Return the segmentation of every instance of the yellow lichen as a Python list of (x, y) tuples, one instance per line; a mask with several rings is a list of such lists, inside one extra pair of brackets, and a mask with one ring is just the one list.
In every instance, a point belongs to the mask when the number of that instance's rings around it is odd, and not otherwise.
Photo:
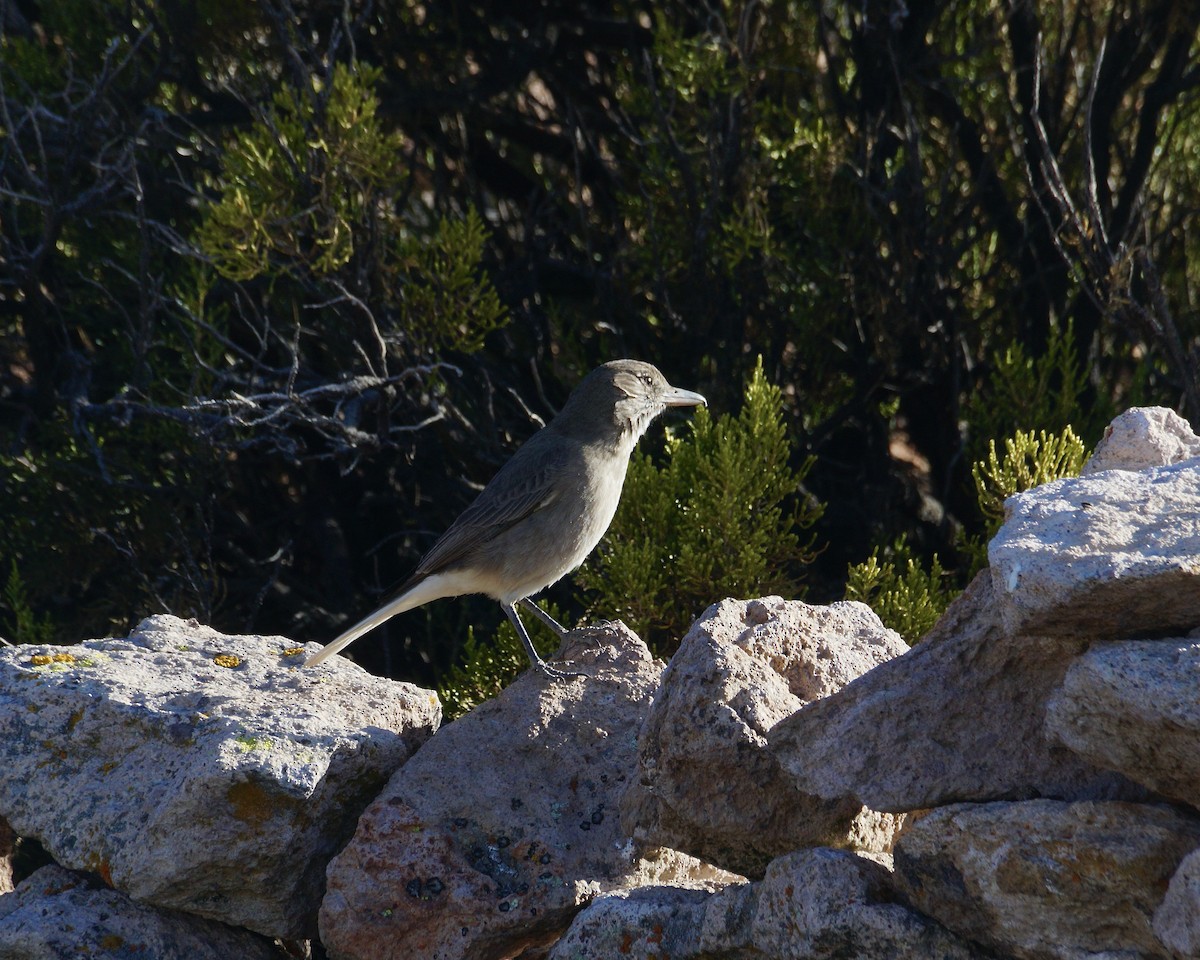
[(281, 656), (288, 657), (295, 656), (303, 653), (305, 648), (297, 646), (288, 648), (282, 651)]
[(51, 655), (33, 655), (30, 661), (32, 666), (43, 666), (56, 663), (72, 663), (76, 662), (76, 658), (70, 653), (60, 653)]
[(214, 656), (213, 661), (216, 665), (230, 669), (238, 667), (242, 662), (240, 658), (233, 654), (224, 653)]

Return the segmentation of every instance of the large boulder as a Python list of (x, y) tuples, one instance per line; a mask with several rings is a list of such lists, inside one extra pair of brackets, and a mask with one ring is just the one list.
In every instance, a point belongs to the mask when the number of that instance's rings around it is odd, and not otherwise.
[(1016, 803), (962, 804), (940, 808), (913, 822), (897, 841), (895, 852), (896, 880), (912, 904), (957, 934), (1023, 960), (1094, 960), (1095, 956), (1164, 958), (1169, 954), (1152, 929), (1151, 920), (1181, 859), (1200, 844), (1200, 821), (1167, 806), (1120, 803), (1070, 803), (1038, 800)]
[(1103, 437), (1082, 470), (1084, 476), (1113, 469), (1136, 471), (1156, 466), (1163, 466), (1200, 457), (1200, 438), (1192, 430), (1188, 422), (1170, 409), (1162, 407), (1130, 408), (1115, 418), (1106, 429)]
[(1083, 638), (1008, 637), (995, 603), (993, 582), (985, 570), (954, 602), (928, 635), (908, 653), (881, 664), (831, 696), (808, 704), (778, 724), (768, 736), (772, 750), (798, 791), (833, 801), (850, 796), (874, 810), (901, 812), (965, 800), (1017, 799), (1044, 796), (1074, 799), (1137, 795), (1137, 791), (1119, 777), (1078, 758), (1044, 733), (1045, 706), (1075, 656), (1087, 646)]
[(360, 809), (439, 724), (440, 706), (433, 692), (373, 677), (341, 658), (320, 670), (298, 670), (306, 652), (282, 637), (230, 636), (175, 617), (157, 616), (144, 621), (128, 638), (89, 641), (72, 647), (19, 646), (0, 650), (0, 811), (20, 836), (35, 837), (61, 865), (97, 873), (110, 885), (144, 903), (187, 911), (287, 940), (313, 935), (326, 862), (351, 834)]
[(663, 669), (637, 637), (618, 623), (573, 633), (564, 652), (577, 676), (555, 682), (536, 670), (527, 671), (499, 695), (442, 729), (401, 769), (362, 816), (353, 839), (328, 867), (328, 890), (320, 912), (321, 940), (336, 960), (396, 960), (418, 956), (432, 960), (513, 956), (525, 948), (550, 943), (562, 933), (581, 906), (600, 894), (649, 881), (674, 882), (660, 862), (645, 864), (620, 827), (616, 803), (636, 769), (636, 736)]
[(93, 878), (49, 864), (35, 872), (18, 886), (15, 892), (0, 898), (0, 956), (7, 960), (62, 960), (87, 957), (91, 960), (233, 960), (277, 960), (281, 956), (269, 940), (246, 931), (174, 911), (159, 910), (135, 902)]
[(1134, 472), (1114, 470), (1048, 483), (1007, 499), (1005, 523), (989, 545), (988, 556), (997, 601), (1008, 634), (1085, 637), (1090, 640), (1119, 639), (1188, 630), (1200, 623), (1200, 458)]
[(669, 888), (649, 888), (597, 900), (578, 916), (567, 933), (552, 949), (549, 960), (655, 960), (665, 957), (681, 960), (726, 957), (742, 960), (838, 960), (852, 956), (856, 960), (966, 960), (986, 955), (925, 917), (895, 902), (888, 871), (877, 863), (846, 851), (817, 848), (795, 852), (771, 862), (762, 881), (732, 886), (713, 894)]
[(1200, 801), (1200, 639), (1123, 640), (1096, 644), (1071, 664), (1061, 686), (1048, 703), (1046, 728), (1049, 735), (1092, 763), (1115, 770), (1161, 794), (1197, 807)]
[(770, 729), (808, 703), (826, 697), (860, 675), (906, 651), (908, 646), (865, 605), (848, 601), (821, 607), (771, 597), (748, 601), (725, 600), (713, 606), (694, 624), (667, 668), (639, 739), (639, 774), (621, 801), (622, 821), (627, 832), (649, 842), (679, 849), (738, 873), (759, 878), (772, 858), (802, 846), (849, 845), (888, 849), (897, 826), (896, 818), (863, 810), (862, 803), (847, 793), (826, 798), (795, 790), (766, 742)]

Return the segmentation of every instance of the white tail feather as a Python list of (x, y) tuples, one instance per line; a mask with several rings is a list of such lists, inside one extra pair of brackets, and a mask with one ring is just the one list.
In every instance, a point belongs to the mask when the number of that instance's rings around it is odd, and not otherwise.
[(404, 593), (393, 599), (344, 632), (333, 641), (305, 661), (304, 668), (316, 666), (374, 628), (396, 615), (435, 599), (460, 595), (470, 589), (461, 589), (462, 579), (460, 572), (435, 574), (424, 579)]

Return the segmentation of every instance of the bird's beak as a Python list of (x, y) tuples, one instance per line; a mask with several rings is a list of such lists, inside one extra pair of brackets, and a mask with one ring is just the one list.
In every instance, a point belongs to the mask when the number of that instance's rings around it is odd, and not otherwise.
[(668, 407), (692, 406), (701, 405), (707, 406), (706, 398), (697, 393), (679, 388), (671, 387), (662, 395), (662, 402)]

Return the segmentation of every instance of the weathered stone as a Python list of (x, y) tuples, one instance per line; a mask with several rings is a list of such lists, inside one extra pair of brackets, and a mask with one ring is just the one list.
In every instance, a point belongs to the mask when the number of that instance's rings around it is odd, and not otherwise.
[(95, 960), (130, 960), (134, 957), (161, 960), (269, 960), (280, 957), (271, 941), (248, 932), (175, 911), (165, 911), (142, 905), (86, 876), (52, 865), (37, 870), (17, 887), (16, 892), (0, 898), (0, 956), (7, 960), (66, 960), (83, 956)]
[(1037, 634), (1108, 639), (1122, 639), (1190, 629), (1200, 623), (1200, 458), (1136, 472), (1116, 470), (1048, 483), (1007, 499), (1005, 523), (988, 548), (995, 593), (1009, 634)]
[(1165, 897), (1153, 916), (1153, 930), (1158, 938), (1178, 960), (1192, 960), (1200, 955), (1200, 849), (1187, 855), (1182, 861), (1170, 881)]
[(761, 882), (733, 886), (713, 895), (660, 887), (641, 888), (623, 896), (601, 898), (583, 911), (550, 953), (551, 960), (610, 960), (617, 957), (644, 960), (725, 957), (743, 960), (833, 960), (849, 956), (861, 960), (967, 960), (981, 953), (932, 921), (894, 902), (888, 872), (877, 864), (849, 852), (818, 848), (795, 852), (771, 862)]
[(829, 695), (856, 677), (908, 649), (864, 604), (843, 602), (823, 607), (769, 597), (750, 601), (725, 600), (713, 606), (695, 622), (667, 668), (639, 740), (640, 774), (621, 801), (622, 821), (628, 833), (650, 842), (682, 850), (741, 874), (759, 877), (772, 858), (801, 846), (865, 844), (888, 849), (898, 824), (895, 817), (862, 810), (862, 803), (845, 794), (825, 799), (795, 791), (767, 746), (767, 732), (806, 703)]
[(351, 833), (357, 814), (392, 773), (437, 726), (441, 710), (434, 693), (373, 677), (344, 659), (320, 670), (298, 671), (305, 653), (285, 638), (227, 636), (175, 617), (159, 616), (146, 620), (128, 639), (97, 640), (70, 647), (24, 646), (0, 650), (0, 810), (21, 836), (37, 838), (61, 865), (94, 872), (138, 901), (184, 910), (281, 938), (301, 939), (314, 933), (326, 861)]
[(1200, 822), (1169, 807), (1122, 803), (1067, 803), (1039, 800), (1018, 803), (964, 804), (940, 808), (910, 824), (895, 845), (896, 880), (913, 905), (963, 937), (1026, 960), (1092, 960), (1095, 956), (1166, 957), (1166, 952), (1151, 928), (1151, 919), (1181, 859), (1200, 843)]
[(635, 770), (636, 735), (662, 670), (639, 639), (620, 623), (573, 633), (568, 639), (566, 667), (583, 675), (558, 682), (529, 670), (502, 693), (441, 730), (400, 770), (362, 817), (352, 841), (329, 865), (327, 893), (320, 914), (321, 940), (336, 960), (421, 957), (432, 960), (513, 956), (525, 948), (554, 941), (580, 906), (599, 894), (642, 882), (637, 850), (620, 829), (616, 802)]
[(1045, 703), (1086, 641), (1033, 637), (1007, 638), (993, 602), (993, 583), (985, 570), (955, 601), (923, 641), (903, 656), (887, 661), (828, 697), (809, 704), (777, 725), (769, 734), (770, 747), (799, 791), (833, 800), (849, 796), (877, 811), (911, 811), (962, 800), (1012, 799), (1045, 796), (1068, 799), (1142, 796), (1118, 775), (1096, 768), (1048, 738), (1044, 730)]
[(1047, 726), (1048, 734), (1088, 761), (1120, 772), (1162, 794), (1197, 807), (1200, 801), (1200, 638), (1105, 642), (1091, 647), (1069, 667), (1061, 688), (1048, 703)]
[(1112, 469), (1138, 471), (1149, 467), (1169, 465), (1200, 456), (1200, 439), (1192, 430), (1189, 423), (1169, 408), (1157, 407), (1130, 408), (1116, 417), (1107, 428), (1103, 437), (1082, 470), (1084, 476)]
[(0, 894), (10, 893), (14, 888), (13, 875), (13, 861), (16, 836), (8, 822), (0, 816)]

